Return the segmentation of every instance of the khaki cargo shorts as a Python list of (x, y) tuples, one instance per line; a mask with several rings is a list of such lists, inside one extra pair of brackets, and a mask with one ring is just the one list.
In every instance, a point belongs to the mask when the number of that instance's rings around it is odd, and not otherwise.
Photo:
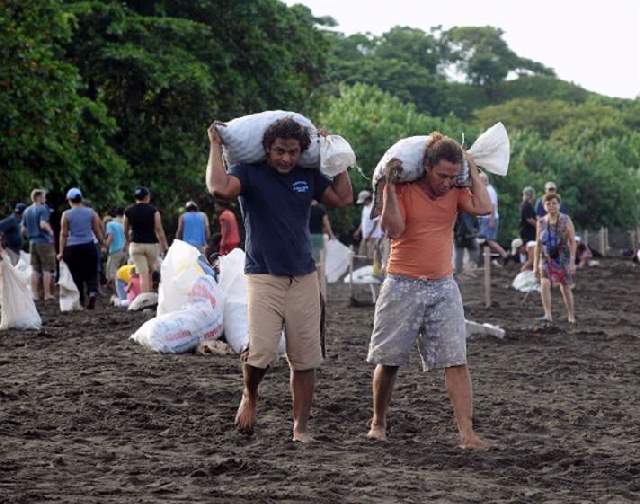
[(376, 304), (373, 329), (367, 361), (371, 363), (392, 366), (403, 366), (409, 363), (409, 356), (413, 346), (417, 343), (424, 370), (452, 367), (466, 364), (466, 337), (464, 313), (461, 295), (457, 284), (451, 277), (434, 280), (415, 279), (397, 275), (388, 275), (385, 279)]
[(130, 243), (129, 248), (129, 253), (138, 274), (144, 274), (156, 271), (160, 248), (158, 243), (149, 244), (145, 243)]
[(46, 273), (54, 273), (56, 268), (56, 258), (54, 245), (46, 243), (30, 243), (29, 248), (30, 258), (30, 262), (34, 272), (41, 274)]
[(264, 369), (274, 362), (277, 357), (277, 351), (283, 328), (285, 331), (286, 355), (292, 369), (300, 371), (315, 369), (323, 362), (320, 333), (320, 321), (321, 317), (320, 296), (317, 273), (313, 272), (307, 275), (291, 277), (262, 274), (247, 274), (248, 289), (249, 354), (246, 363), (254, 367)]

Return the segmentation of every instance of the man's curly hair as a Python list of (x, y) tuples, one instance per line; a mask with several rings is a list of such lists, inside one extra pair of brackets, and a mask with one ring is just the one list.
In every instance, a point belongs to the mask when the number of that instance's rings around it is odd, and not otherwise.
[(265, 152), (268, 151), (277, 138), (298, 140), (300, 147), (302, 153), (310, 147), (311, 140), (308, 128), (300, 124), (290, 117), (284, 117), (271, 124), (267, 129), (264, 134), (262, 142)]

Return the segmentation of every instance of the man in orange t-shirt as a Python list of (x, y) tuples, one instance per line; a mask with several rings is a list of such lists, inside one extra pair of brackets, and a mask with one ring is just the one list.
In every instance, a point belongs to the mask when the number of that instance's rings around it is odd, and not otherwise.
[(432, 133), (424, 158), (425, 175), (417, 181), (396, 186), (402, 163), (394, 158), (386, 165), (381, 224), (392, 240), (386, 277), (376, 304), (373, 330), (367, 362), (376, 364), (373, 379), (374, 411), (368, 438), (386, 440), (386, 416), (399, 366), (408, 364), (409, 354), (417, 339), (424, 370), (444, 368), (446, 385), (457, 423), (462, 448), (484, 449), (488, 445), (474, 433), (472, 421), (472, 391), (469, 372), (466, 363), (466, 338), (464, 312), (460, 292), (452, 276), (453, 230), (458, 211), (486, 215), (492, 208), (489, 196), (469, 153), (467, 157), (470, 167), (471, 189), (454, 187), (463, 159), (462, 147), (454, 141), (438, 133)]
[(235, 215), (230, 208), (230, 204), (223, 200), (215, 202), (215, 209), (217, 214), (220, 227), (220, 233), (221, 235), (218, 254), (222, 256), (228, 254), (240, 245), (240, 235), (238, 223)]

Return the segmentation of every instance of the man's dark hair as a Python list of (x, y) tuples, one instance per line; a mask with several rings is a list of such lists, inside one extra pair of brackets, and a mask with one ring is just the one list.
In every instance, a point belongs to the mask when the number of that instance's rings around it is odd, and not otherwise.
[(459, 144), (455, 141), (438, 132), (432, 132), (430, 135), (430, 139), (425, 152), (424, 161), (424, 165), (430, 168), (438, 164), (441, 160), (445, 160), (451, 163), (457, 164), (461, 164), (463, 160), (463, 153)]
[(285, 117), (274, 122), (268, 127), (264, 134), (262, 143), (265, 151), (268, 151), (277, 138), (298, 140), (300, 147), (302, 153), (310, 146), (311, 140), (308, 128), (300, 124), (290, 117)]

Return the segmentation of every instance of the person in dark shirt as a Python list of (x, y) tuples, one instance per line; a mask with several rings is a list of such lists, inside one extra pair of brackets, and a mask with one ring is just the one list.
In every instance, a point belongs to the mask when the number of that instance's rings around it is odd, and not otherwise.
[(136, 268), (136, 272), (140, 275), (142, 292), (151, 292), (153, 289), (151, 275), (157, 268), (158, 257), (168, 249), (167, 241), (162, 224), (160, 212), (150, 202), (151, 195), (147, 188), (140, 186), (135, 189), (134, 193), (135, 203), (125, 210), (124, 226), (125, 238), (130, 242), (129, 249), (129, 254)]
[(16, 265), (19, 260), (19, 257), (22, 246), (21, 223), (23, 213), (27, 207), (27, 205), (23, 203), (17, 203), (13, 213), (0, 221), (0, 235), (2, 244), (6, 249), (9, 255), (12, 265)]
[(312, 251), (309, 225), (311, 201), (315, 199), (330, 207), (342, 207), (352, 203), (353, 197), (350, 179), (346, 172), (337, 175), (332, 183), (316, 169), (301, 168), (298, 164), (301, 153), (309, 147), (311, 141), (308, 129), (289, 117), (275, 122), (268, 127), (262, 138), (267, 160), (251, 164), (234, 165), (226, 174), (222, 154), (222, 141), (214, 124), (209, 127), (210, 151), (206, 178), (208, 190), (216, 196), (228, 199), (239, 197), (246, 234), (245, 246), (246, 256), (245, 270), (248, 286), (249, 348), (243, 367), (243, 393), (235, 421), (240, 432), (252, 433), (255, 422), (258, 387), (268, 367), (275, 360), (283, 326), (285, 330), (287, 356), (291, 369), (291, 387), (293, 398), (293, 441), (312, 442), (307, 426), (315, 384), (315, 369), (322, 363), (320, 293)]
[[(535, 210), (537, 219), (543, 218), (547, 213), (544, 207), (544, 197), (549, 194), (557, 194), (557, 187), (554, 181), (547, 181), (544, 187), (544, 191), (543, 195), (536, 200), (535, 206)], [(567, 204), (563, 201), (560, 206), (560, 212), (568, 215), (569, 210)]]

